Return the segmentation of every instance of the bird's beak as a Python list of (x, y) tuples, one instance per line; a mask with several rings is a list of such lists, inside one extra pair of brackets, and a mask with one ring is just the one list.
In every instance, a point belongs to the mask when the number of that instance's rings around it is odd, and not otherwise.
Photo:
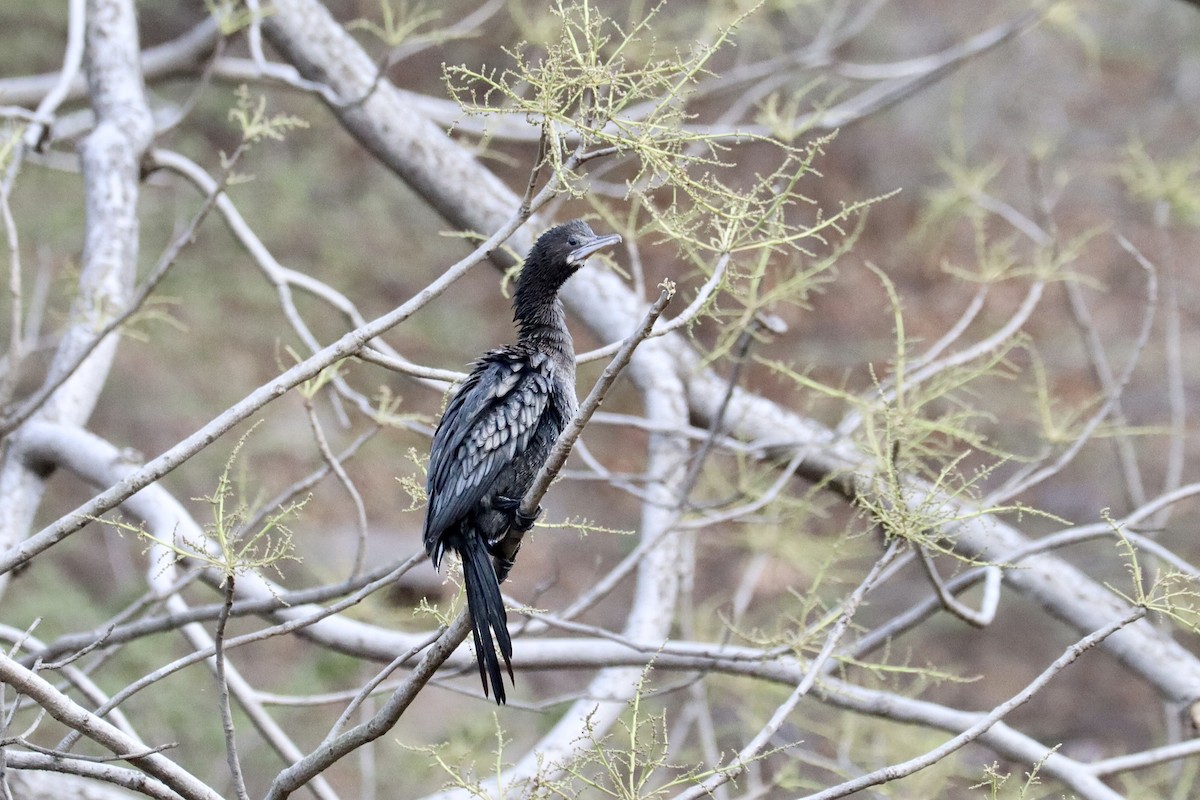
[(622, 237), (618, 234), (608, 234), (594, 237), (570, 252), (567, 257), (568, 264), (575, 266), (582, 264), (584, 260), (601, 249), (615, 245), (622, 241)]

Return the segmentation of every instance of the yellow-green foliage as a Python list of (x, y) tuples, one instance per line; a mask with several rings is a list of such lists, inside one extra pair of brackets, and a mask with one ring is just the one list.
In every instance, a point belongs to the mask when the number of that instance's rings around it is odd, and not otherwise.
[(406, 0), (402, 0), (395, 9), (389, 0), (380, 0), (381, 21), (377, 23), (369, 19), (360, 19), (350, 22), (346, 28), (350, 30), (364, 30), (390, 47), (394, 48), (413, 39), (416, 31), (425, 25), (441, 18), (442, 12), (438, 9), (431, 9), (424, 3), (420, 2), (410, 5)]
[(245, 524), (256, 518), (252, 505), (245, 500), (244, 486), (236, 489), (230, 473), (238, 462), (238, 456), (253, 428), (238, 440), (212, 494), (201, 498), (211, 508), (212, 520), (204, 526), (205, 539), (200, 541), (179, 534), (168, 540), (122, 521), (105, 520), (119, 529), (134, 532), (165, 550), (167, 557), (177, 560), (191, 560), (216, 569), (228, 578), (246, 572), (270, 568), (278, 571), (280, 562), (286, 560), (298, 560), (292, 548), (292, 532), (286, 523), (297, 515), (309, 498), (287, 504), (266, 515), (254, 530), (246, 530)]

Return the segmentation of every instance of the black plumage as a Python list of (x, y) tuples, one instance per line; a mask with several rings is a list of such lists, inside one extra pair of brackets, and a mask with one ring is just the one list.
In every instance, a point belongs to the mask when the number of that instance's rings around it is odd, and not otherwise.
[(510, 533), (528, 531), (536, 518), (519, 513), (519, 506), (557, 438), (576, 411), (575, 355), (557, 291), (591, 253), (620, 241), (620, 235), (597, 236), (585, 222), (577, 220), (554, 227), (539, 238), (527, 256), (513, 297), (514, 317), (519, 329), (518, 342), (489, 352), (476, 361), (471, 372), (450, 401), (433, 439), (427, 479), (428, 502), (423, 536), (427, 552), (438, 569), (447, 548), (461, 557), (468, 606), (473, 619), (473, 637), (485, 695), (491, 690), (498, 704), (507, 700), (496, 646), (512, 679), (512, 646), (499, 585), (512, 567), (521, 538)]

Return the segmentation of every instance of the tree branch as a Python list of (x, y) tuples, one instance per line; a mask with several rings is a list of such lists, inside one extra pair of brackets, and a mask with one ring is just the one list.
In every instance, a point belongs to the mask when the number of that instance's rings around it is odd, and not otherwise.
[(139, 740), (124, 733), (111, 724), (83, 708), (39, 676), (23, 667), (4, 653), (0, 653), (0, 680), (35, 701), (55, 719), (100, 744), (122, 759), (127, 761), (157, 779), (188, 800), (221, 800), (220, 795), (161, 754), (151, 751)]

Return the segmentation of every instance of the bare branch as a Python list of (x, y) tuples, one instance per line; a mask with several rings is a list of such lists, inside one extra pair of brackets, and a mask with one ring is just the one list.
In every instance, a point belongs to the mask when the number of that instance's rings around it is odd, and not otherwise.
[[(158, 800), (178, 800), (179, 795), (164, 784), (138, 771), (112, 765), (80, 759), (64, 758), (46, 754), (20, 752), (6, 747), (4, 754), (7, 779), (13, 783), (21, 800), (128, 800), (132, 795), (124, 791), (116, 791), (115, 786)], [(76, 776), (87, 780), (74, 780), (65, 776)], [(102, 784), (109, 784), (114, 788), (110, 791)]]
[(384, 735), (389, 731), (441, 665), (466, 637), (470, 629), (470, 615), (465, 609), (429, 648), (407, 679), (372, 719), (355, 727), (333, 740), (324, 744), (300, 761), (280, 772), (266, 795), (266, 800), (281, 800), (305, 785), (321, 772), (350, 752)]
[(323, 460), (336, 477), (348, 494), (355, 509), (358, 532), (357, 543), (351, 576), (358, 576), (364, 568), (367, 539), (367, 516), (363, 499), (354, 482), (330, 447), (310, 397), (305, 396), (304, 405), (314, 439)]
[(1193, 756), (1200, 752), (1200, 739), (1191, 739), (1184, 741), (1149, 749), (1136, 753), (1113, 757), (1086, 765), (1089, 771), (1098, 777), (1103, 777), (1153, 766)]
[(226, 669), (225, 646), (225, 632), (235, 592), (235, 577), (231, 574), (226, 576), (226, 582), (224, 600), (214, 635), (214, 665), (217, 682), (221, 721), (225, 740), (227, 761), (236, 796), (241, 800), (249, 800), (239, 754), (229, 697), (230, 692)]
[(176, 263), (183, 250), (195, 241), (197, 231), (222, 194), (237, 162), (245, 151), (244, 143), (230, 156), (226, 171), (187, 226), (173, 240), (120, 313), (113, 315), (88, 342), (82, 343), (71, 359), (58, 369), (56, 377), (52, 375), (40, 388), (17, 408), (7, 413), (0, 420), (0, 436), (9, 433), (35, 413), (76, 371), (95, 350), (141, 309), (146, 301)]
[[(1138, 608), (1075, 643), (1022, 690), (989, 712), (967, 730), (935, 749), (900, 764), (889, 766), (831, 788), (805, 796), (802, 800), (832, 800), (850, 795), (869, 787), (897, 779), (929, 766), (978, 738), (1010, 712), (1026, 702), (1053, 678), (1087, 651), (1117, 631), (1145, 615), (1145, 609)], [(1084, 797), (1106, 800), (1116, 800), (1121, 796), (1101, 784), (1087, 793)]]
[[(218, 36), (216, 19), (209, 17), (176, 39), (142, 51), (140, 55), (140, 69), (147, 80), (158, 80), (169, 76), (189, 73), (199, 68), (216, 43)], [(21, 105), (31, 105), (42, 102), (53, 93), (64, 72), (0, 79), (0, 96), (9, 102)], [(87, 87), (84, 78), (75, 73), (59, 103), (85, 97)]]
[(698, 800), (743, 773), (750, 762), (759, 756), (786, 721), (801, 700), (808, 695), (850, 624), (859, 606), (885, 569), (899, 554), (905, 543), (901, 540), (894, 540), (861, 582), (843, 603), (837, 620), (826, 637), (821, 650), (808, 666), (802, 679), (784, 702), (779, 705), (769, 720), (760, 730), (736, 755), (728, 766), (717, 766), (712, 776), (676, 796), (676, 800)]
[(220, 800), (220, 796), (193, 776), (162, 755), (151, 751), (139, 740), (124, 733), (111, 724), (81, 707), (46, 681), (20, 665), (5, 654), (0, 653), (0, 680), (34, 700), (60, 722), (81, 733), (160, 781), (188, 800)]
[(1002, 572), (998, 567), (990, 566), (985, 568), (986, 590), (979, 611), (975, 610), (958, 601), (946, 585), (938, 571), (932, 557), (924, 546), (917, 545), (919, 561), (934, 587), (944, 608), (967, 623), (980, 628), (990, 625), (994, 618), (999, 601)]

